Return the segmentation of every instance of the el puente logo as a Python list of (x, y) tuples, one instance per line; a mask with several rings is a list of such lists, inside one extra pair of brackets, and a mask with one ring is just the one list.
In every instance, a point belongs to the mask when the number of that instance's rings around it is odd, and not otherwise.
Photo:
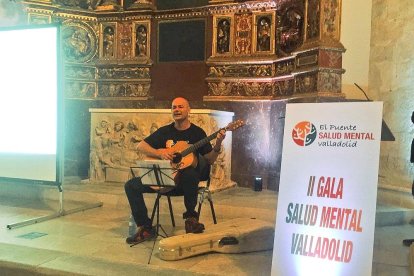
[(292, 138), (295, 143), (300, 146), (307, 146), (311, 144), (315, 141), (317, 134), (316, 127), (311, 123), (307, 121), (303, 121), (296, 124), (292, 132)]

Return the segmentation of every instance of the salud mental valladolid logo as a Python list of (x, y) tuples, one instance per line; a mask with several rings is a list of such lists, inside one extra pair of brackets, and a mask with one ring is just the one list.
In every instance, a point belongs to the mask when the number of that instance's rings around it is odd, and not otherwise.
[(358, 141), (373, 141), (375, 138), (372, 132), (361, 130), (359, 126), (355, 124), (349, 124), (345, 125), (337, 124), (319, 124), (315, 125), (308, 121), (301, 121), (295, 125), (292, 131), (292, 138), (295, 143), (300, 146), (310, 146), (317, 138), (317, 147), (331, 147), (354, 148), (358, 148)]
[(300, 146), (307, 146), (311, 144), (315, 141), (317, 134), (316, 127), (311, 123), (307, 121), (303, 121), (296, 124), (292, 132), (292, 137), (295, 143)]

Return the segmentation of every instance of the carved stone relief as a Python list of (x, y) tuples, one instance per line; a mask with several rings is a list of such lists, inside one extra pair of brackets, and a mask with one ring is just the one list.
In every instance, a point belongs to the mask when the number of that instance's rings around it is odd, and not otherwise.
[[(130, 178), (130, 167), (136, 165), (136, 161), (147, 158), (137, 150), (138, 143), (161, 126), (168, 124), (172, 122), (171, 116), (168, 110), (162, 113), (158, 112), (130, 112), (126, 113), (121, 110), (118, 112), (92, 112), (91, 120), (90, 153), (90, 181), (95, 182), (103, 182), (107, 181), (124, 182)], [(213, 190), (222, 189), (233, 185), (230, 179), (231, 165), (231, 132), (224, 142), (218, 158), (212, 167), (211, 172), (211, 187)], [(217, 131), (219, 127), (223, 127), (231, 121), (232, 116), (213, 116), (210, 114), (194, 113), (189, 116), (191, 121), (205, 130), (208, 135)]]
[(96, 34), (92, 27), (86, 23), (82, 22), (76, 22), (71, 20), (63, 22), (62, 33), (62, 42), (63, 54), (67, 62), (87, 62), (91, 60), (95, 55), (97, 51), (97, 39)]

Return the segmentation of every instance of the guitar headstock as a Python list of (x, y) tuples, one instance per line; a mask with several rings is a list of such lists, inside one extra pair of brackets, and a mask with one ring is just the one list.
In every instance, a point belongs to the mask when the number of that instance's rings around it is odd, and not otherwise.
[(242, 120), (236, 120), (236, 121), (229, 123), (224, 129), (227, 131), (233, 131), (245, 125), (245, 122)]

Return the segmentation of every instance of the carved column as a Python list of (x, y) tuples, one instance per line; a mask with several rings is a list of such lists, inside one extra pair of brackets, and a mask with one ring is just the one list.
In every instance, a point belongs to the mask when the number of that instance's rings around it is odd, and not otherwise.
[(315, 89), (319, 97), (345, 97), (341, 92), (341, 81), (344, 71), (342, 68), (342, 54), (346, 51), (340, 41), (340, 29), (342, 0), (307, 0), (306, 3), (304, 39), (303, 45), (295, 53), (296, 57), (296, 68), (294, 72), (296, 76), (295, 92), (298, 94), (305, 92), (308, 88), (306, 84), (312, 83), (313, 89)]

